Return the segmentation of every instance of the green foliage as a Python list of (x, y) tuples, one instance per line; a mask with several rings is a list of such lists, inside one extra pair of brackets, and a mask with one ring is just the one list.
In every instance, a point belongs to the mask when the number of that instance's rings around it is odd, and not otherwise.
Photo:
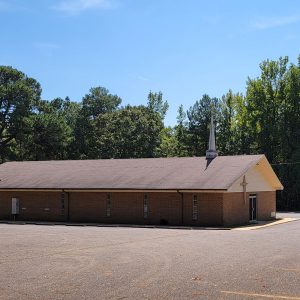
[(219, 149), (220, 154), (226, 153), (227, 154), (231, 154), (235, 153), (236, 149), (235, 131), (236, 113), (236, 97), (230, 89), (227, 94), (223, 96), (220, 102), (220, 109), (221, 111), (219, 123), (219, 128), (217, 136), (217, 144), (219, 145)]
[(175, 129), (171, 127), (164, 127), (160, 133), (160, 137), (161, 141), (159, 146), (156, 151), (156, 156), (161, 157), (170, 157), (177, 156), (177, 150), (179, 143), (176, 134), (176, 129)]
[(143, 106), (134, 107), (130, 106), (126, 106), (125, 108), (113, 112), (109, 112), (105, 114), (99, 115), (94, 124), (93, 129), (93, 141), (94, 139), (92, 158), (130, 158), (153, 157), (155, 156), (155, 149), (160, 145), (160, 133), (163, 127), (163, 125), (159, 114)]
[(189, 154), (189, 141), (190, 141), (188, 129), (188, 123), (186, 119), (187, 118), (187, 114), (185, 112), (182, 105), (181, 104), (178, 110), (177, 120), (177, 124), (175, 127), (175, 135), (176, 153), (175, 151), (176, 156), (182, 157), (190, 155)]
[(208, 148), (209, 134), (208, 125), (209, 127), (211, 116), (212, 111), (218, 120), (219, 114), (219, 102), (217, 98), (211, 98), (206, 94), (190, 108), (187, 113), (189, 123), (188, 124), (188, 128), (189, 136), (188, 140), (189, 154), (195, 156), (203, 156)]
[(90, 93), (85, 96), (82, 101), (81, 108), (78, 114), (75, 122), (74, 131), (74, 140), (71, 146), (71, 153), (70, 157), (74, 159), (96, 158), (98, 157), (94, 148), (93, 123), (96, 118), (104, 114), (113, 112), (117, 110), (122, 100), (118, 96), (109, 94), (108, 90), (102, 87), (90, 88)]
[(22, 154), (23, 158), (30, 160), (47, 160), (66, 159), (68, 156), (67, 152), (71, 137), (70, 133), (71, 133), (70, 127), (67, 125), (63, 116), (59, 114), (49, 114), (39, 114), (35, 115), (31, 118), (31, 122), (32, 134), (27, 135), (25, 140), (22, 145), (23, 151), (26, 152)]
[(288, 66), (288, 57), (283, 57), (277, 61), (267, 60), (260, 64), (261, 74), (259, 78), (253, 79), (248, 79), (247, 86), (247, 109), (249, 124), (250, 124), (248, 132), (252, 134), (252, 152), (264, 153), (272, 164), (285, 187), (284, 191), (280, 193), (278, 204), (279, 208), (300, 208), (300, 166), (299, 162), (300, 156), (300, 68), (292, 64)]
[(234, 94), (230, 89), (227, 94), (222, 96), (220, 102), (220, 106), (219, 123), (217, 129), (217, 142), (219, 154), (224, 155), (243, 154), (247, 154), (254, 153), (254, 150), (252, 148), (255, 143), (255, 140), (253, 136), (253, 129), (249, 124), (249, 118), (246, 100), (244, 96), (238, 93)]
[(261, 72), (260, 78), (254, 79), (248, 79), (247, 86), (247, 95), (248, 111), (251, 128), (256, 128), (257, 140), (257, 151), (260, 152), (265, 153), (269, 160), (273, 162), (281, 161), (281, 144), (279, 136), (280, 136), (283, 117), (283, 112), (285, 105), (285, 87), (287, 83), (286, 78), (287, 66), (288, 60), (286, 56), (285, 58), (281, 58), (277, 61), (265, 61), (260, 64)]
[(210, 117), (213, 112), (216, 125), (217, 149), (220, 155), (253, 154), (260, 153), (265, 154), (284, 185), (284, 191), (278, 192), (278, 207), (286, 209), (300, 209), (300, 57), (297, 65), (288, 63), (288, 58), (284, 57), (276, 61), (272, 60), (263, 61), (260, 65), (261, 73), (259, 77), (247, 80), (245, 96), (230, 90), (219, 99), (205, 95), (185, 112), (182, 105), (178, 108), (177, 124), (173, 127), (164, 127), (163, 122), (169, 106), (167, 101), (164, 101), (162, 92), (154, 93), (150, 91), (147, 106), (132, 106), (120, 107), (121, 99), (116, 95), (110, 94), (108, 90), (102, 87), (91, 88), (88, 94), (83, 97), (81, 102), (73, 102), (68, 98), (64, 99), (58, 98), (48, 101), (40, 99), (41, 89), (38, 82), (19, 71), (10, 67), (0, 66), (0, 157), (1, 161), (10, 160), (86, 159), (99, 158), (128, 158), (190, 156), (204, 156), (208, 146)]
[(159, 114), (162, 120), (164, 120), (164, 119), (169, 107), (169, 105), (167, 101), (163, 101), (163, 96), (162, 92), (154, 93), (153, 93), (150, 91), (148, 95), (148, 102), (147, 104), (149, 109)]
[(86, 95), (85, 96), (82, 101), (82, 111), (83, 115), (87, 118), (94, 119), (100, 115), (108, 112), (112, 112), (116, 110), (121, 103), (122, 100), (116, 95), (111, 95), (107, 89), (102, 87), (95, 87), (97, 88), (92, 88), (90, 89), (90, 93)]
[(69, 147), (72, 140), (72, 127), (68, 124), (69, 110), (69, 100), (63, 100), (58, 98), (51, 101), (47, 101), (43, 100), (39, 102), (37, 106), (35, 106), (30, 116), (25, 119), (27, 130), (17, 136), (14, 141), (12, 148), (14, 149), (15, 159), (20, 160), (38, 160), (67, 159), (69, 155)]
[(31, 113), (32, 106), (40, 100), (41, 89), (39, 83), (35, 80), (26, 76), (25, 74), (11, 67), (0, 66), (0, 159), (5, 161), (5, 156), (8, 152), (9, 145), (17, 136), (22, 134), (26, 128), (27, 123), (26, 119)]

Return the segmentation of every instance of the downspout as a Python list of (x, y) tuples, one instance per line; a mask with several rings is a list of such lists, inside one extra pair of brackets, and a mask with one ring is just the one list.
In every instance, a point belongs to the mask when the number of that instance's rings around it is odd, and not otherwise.
[(177, 192), (180, 196), (181, 194), (181, 225), (183, 225), (184, 221), (184, 197), (183, 193), (178, 190), (177, 191)]

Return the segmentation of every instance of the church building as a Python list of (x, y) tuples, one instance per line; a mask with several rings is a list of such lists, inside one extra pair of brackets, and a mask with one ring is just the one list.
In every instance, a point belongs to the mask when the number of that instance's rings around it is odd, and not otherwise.
[(117, 159), (8, 162), (0, 165), (0, 220), (48, 221), (59, 222), (80, 222), (124, 224), (203, 226), (232, 226), (262, 220), (273, 220), (276, 215), (276, 191), (284, 188), (264, 155), (218, 156), (215, 145), (214, 126), (211, 121), (209, 147), (205, 157), (188, 157), (129, 159)]

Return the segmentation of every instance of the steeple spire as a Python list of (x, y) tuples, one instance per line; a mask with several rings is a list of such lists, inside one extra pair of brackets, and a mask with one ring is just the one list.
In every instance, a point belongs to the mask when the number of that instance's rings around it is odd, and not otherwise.
[(215, 133), (215, 128), (213, 118), (213, 113), (211, 113), (211, 122), (210, 129), (209, 144), (209, 148), (206, 152), (206, 158), (207, 160), (211, 160), (215, 158), (218, 154), (216, 150)]

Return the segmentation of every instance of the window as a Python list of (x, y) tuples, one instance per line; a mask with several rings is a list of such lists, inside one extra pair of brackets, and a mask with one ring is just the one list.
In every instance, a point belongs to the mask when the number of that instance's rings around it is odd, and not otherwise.
[(192, 214), (192, 218), (193, 220), (197, 220), (198, 218), (198, 202), (197, 195), (194, 195), (193, 198)]
[(16, 215), (20, 213), (19, 212), (20, 202), (18, 198), (12, 198), (12, 206), (11, 213), (12, 215)]
[(63, 216), (65, 213), (65, 193), (61, 193), (61, 215)]
[(111, 216), (111, 195), (109, 194), (107, 194), (106, 207), (106, 216), (109, 217)]
[(148, 218), (148, 198), (147, 194), (144, 194), (143, 210), (144, 215), (144, 219)]

